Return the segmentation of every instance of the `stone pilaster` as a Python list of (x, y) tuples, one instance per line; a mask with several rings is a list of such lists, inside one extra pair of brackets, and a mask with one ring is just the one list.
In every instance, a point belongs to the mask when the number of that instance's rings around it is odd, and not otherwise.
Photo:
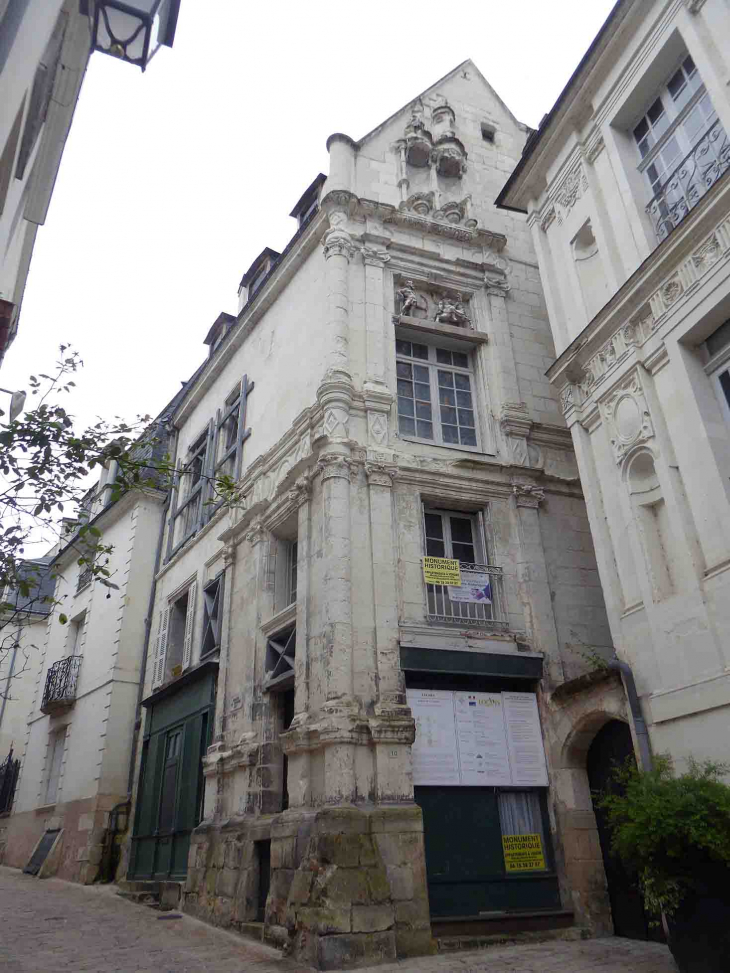
[(564, 677), (547, 568), (539, 521), (539, 508), (544, 499), (544, 489), (529, 481), (515, 478), (512, 484), (519, 548), (518, 577), (520, 586), (523, 590), (527, 629), (532, 641), (534, 651), (545, 653), (545, 669), (554, 683), (562, 681)]

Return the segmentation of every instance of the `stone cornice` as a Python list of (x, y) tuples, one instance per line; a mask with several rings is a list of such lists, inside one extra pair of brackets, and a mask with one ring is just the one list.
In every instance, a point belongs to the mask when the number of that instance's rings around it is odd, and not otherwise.
[[(682, 317), (687, 304), (701, 287), (705, 277), (723, 265), (730, 266), (730, 219), (727, 215), (727, 203), (730, 199), (730, 179), (725, 175), (708, 193), (664, 242), (660, 244), (640, 267), (548, 370), (548, 378), (560, 387), (564, 412), (584, 406), (588, 400), (603, 392), (603, 386), (621, 371), (622, 364), (637, 355), (645, 357), (644, 347), (655, 337), (661, 340)], [(717, 216), (721, 213), (724, 217), (718, 223)], [(652, 345), (647, 350), (650, 355), (654, 350)]]

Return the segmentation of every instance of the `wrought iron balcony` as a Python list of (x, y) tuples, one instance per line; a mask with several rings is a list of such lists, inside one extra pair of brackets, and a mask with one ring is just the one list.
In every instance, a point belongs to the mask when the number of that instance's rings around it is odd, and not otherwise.
[(67, 709), (74, 704), (76, 697), (77, 682), (82, 656), (71, 656), (54, 663), (48, 670), (41, 706), (41, 712), (48, 714), (54, 714)]
[(489, 587), (477, 601), (459, 601), (451, 599), (448, 585), (426, 584), (427, 600), (427, 613), (429, 621), (502, 631), (508, 627), (503, 587), (503, 574), (502, 569), (494, 566), (459, 561), (462, 572), (462, 587), (469, 587), (464, 584), (466, 572), (474, 572), (488, 577), (489, 586), (481, 585), (482, 589)]
[(719, 119), (709, 128), (679, 165), (646, 207), (646, 211), (652, 220), (659, 242), (663, 241), (717, 181), (730, 167), (730, 141)]
[(76, 592), (78, 592), (91, 583), (93, 576), (92, 565), (84, 566), (78, 575)]

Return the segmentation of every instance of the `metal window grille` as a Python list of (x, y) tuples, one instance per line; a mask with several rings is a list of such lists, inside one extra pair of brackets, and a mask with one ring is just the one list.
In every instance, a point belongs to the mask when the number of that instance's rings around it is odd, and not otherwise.
[(41, 706), (41, 712), (50, 713), (72, 705), (76, 697), (78, 676), (82, 658), (81, 656), (70, 656), (55, 663), (50, 667), (47, 674)]

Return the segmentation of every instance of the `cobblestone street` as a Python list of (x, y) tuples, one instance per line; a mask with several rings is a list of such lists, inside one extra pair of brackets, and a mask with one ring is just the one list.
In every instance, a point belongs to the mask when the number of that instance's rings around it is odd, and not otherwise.
[[(277, 951), (186, 917), (174, 918), (118, 898), (111, 887), (83, 887), (54, 879), (40, 880), (0, 866), (0, 909), (3, 930), (0, 936), (0, 969), (5, 973), (67, 973), (87, 970), (97, 973), (189, 973), (306, 973), (307, 968), (281, 957)], [(557, 942), (522, 946), (496, 947), (480, 952), (443, 955), (373, 968), (383, 973), (487, 973), (627, 973), (677, 973), (667, 949), (660, 945), (615, 939), (580, 942)]]

